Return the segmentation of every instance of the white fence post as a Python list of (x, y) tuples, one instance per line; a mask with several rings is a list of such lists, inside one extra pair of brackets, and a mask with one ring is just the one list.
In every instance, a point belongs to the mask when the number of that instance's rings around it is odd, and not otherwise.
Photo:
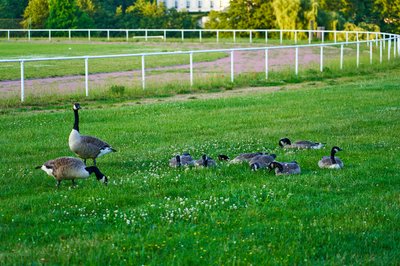
[(190, 56), (190, 86), (193, 86), (193, 54), (191, 51)]
[(295, 50), (295, 74), (298, 75), (298, 47), (296, 47)]
[(145, 30), (145, 41), (148, 41), (148, 32), (149, 31)]
[(268, 49), (265, 49), (265, 76), (267, 80), (268, 78), (268, 71), (269, 73), (268, 64)]
[(20, 61), (21, 75), (21, 102), (24, 102), (24, 97), (25, 99), (24, 94), (24, 60), (22, 60)]
[(90, 96), (89, 95), (88, 77), (88, 59), (86, 56), (85, 61), (85, 87), (86, 97)]
[(184, 41), (184, 32), (185, 31), (181, 30), (181, 40)]
[[(165, 29), (163, 32), (164, 42), (165, 42), (167, 38), (166, 31)], [(199, 31), (200, 33), (200, 37), (201, 35), (201, 31)], [(200, 39), (201, 41), (201, 38)]]
[(71, 30), (68, 31), (69, 40), (71, 40)]
[(280, 42), (281, 46), (283, 42), (283, 33), (281, 29), (280, 31)]
[(295, 37), (294, 35), (295, 40), (295, 44), (297, 44), (297, 31), (296, 30), (294, 31)]
[(202, 30), (199, 30), (199, 39), (201, 43), (202, 41)]
[(8, 30), (7, 33), (7, 38), (9, 42), (10, 39), (10, 30)]
[(320, 46), (320, 72), (323, 72), (323, 46)]
[(265, 43), (268, 43), (268, 32), (266, 29), (265, 34)]
[(145, 90), (145, 57), (143, 54), (141, 57), (142, 74), (142, 89)]
[(359, 66), (359, 63), (360, 59), (359, 61), (360, 53), (360, 46), (358, 41), (356, 46), (357, 48), (357, 57), (356, 55), (357, 65), (356, 63), (358, 69)]
[(236, 30), (233, 30), (233, 42), (236, 43)]
[(92, 31), (88, 30), (88, 39), (90, 42), (91, 38), (91, 32)]
[(128, 43), (129, 39), (129, 34), (127, 29), (126, 31), (126, 40)]
[(389, 37), (388, 42), (388, 61), (390, 61), (391, 57), (391, 41)]
[(216, 34), (216, 42), (219, 43), (219, 32), (217, 29)]
[(345, 45), (341, 44), (340, 53), (340, 68), (342, 71), (343, 67), (343, 61), (344, 57), (343, 56), (344, 50), (344, 46)]
[(373, 58), (373, 49), (372, 51), (373, 44), (371, 41), (369, 46), (370, 48), (370, 64), (372, 64)]
[(111, 31), (107, 30), (107, 39), (109, 42), (110, 38), (110, 32)]
[(32, 40), (31, 39), (31, 32), (32, 31), (28, 30), (28, 41)]
[(337, 43), (337, 33), (335, 29), (334, 34), (334, 43)]
[(231, 82), (234, 82), (234, 50), (231, 50)]
[(380, 40), (380, 62), (382, 65), (383, 57), (383, 46), (382, 42), (384, 41)]
[(51, 41), (51, 30), (49, 30), (49, 35), (48, 33), (49, 41)]
[(250, 43), (252, 43), (252, 32), (250, 29), (249, 38)]

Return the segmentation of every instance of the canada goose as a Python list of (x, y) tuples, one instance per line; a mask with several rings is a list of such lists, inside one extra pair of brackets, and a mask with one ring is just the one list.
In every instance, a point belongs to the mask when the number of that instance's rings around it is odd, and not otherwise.
[(84, 179), (88, 178), (90, 174), (94, 173), (97, 179), (107, 185), (109, 179), (105, 175), (101, 173), (99, 169), (95, 166), (86, 167), (84, 163), (80, 159), (71, 157), (61, 157), (56, 159), (47, 161), (42, 165), (35, 167), (37, 169), (41, 169), (46, 172), (49, 176), (53, 176), (57, 181), (57, 187), (59, 187), (62, 180), (67, 179), (72, 180), (73, 185), (75, 185), (75, 179)]
[(221, 161), (228, 161), (229, 159), (229, 157), (227, 155), (221, 154), (219, 155), (218, 156), (218, 160)]
[(192, 166), (196, 163), (195, 162), (189, 153), (185, 153), (182, 155), (177, 155), (171, 159), (170, 158), (169, 165), (172, 167), (188, 166)]
[(235, 164), (237, 163), (248, 162), (254, 157), (258, 155), (262, 155), (265, 153), (259, 152), (257, 152), (253, 153), (244, 153), (239, 155), (229, 162)]
[(87, 159), (93, 159), (94, 164), (96, 167), (96, 159), (108, 153), (112, 152), (116, 152), (116, 150), (112, 148), (109, 144), (95, 137), (89, 136), (84, 136), (80, 134), (79, 129), (79, 117), (78, 110), (81, 108), (78, 102), (73, 105), (74, 115), (75, 119), (73, 128), (69, 136), (69, 144), (70, 150), (78, 156), (83, 159), (85, 164)]
[(342, 149), (336, 146), (334, 146), (331, 150), (331, 155), (329, 156), (325, 156), (318, 162), (318, 166), (321, 168), (339, 169), (343, 168), (344, 165), (342, 161), (337, 157), (335, 157), (335, 153), (339, 151), (342, 151)]
[(249, 162), (249, 164), (252, 170), (255, 171), (261, 168), (267, 168), (269, 164), (275, 160), (276, 158), (276, 154), (271, 154), (269, 155), (258, 155), (252, 158)]
[(283, 138), (279, 140), (279, 146), (283, 148), (287, 148), (304, 149), (321, 149), (324, 145), (323, 143), (308, 141), (309, 140), (296, 141), (296, 142), (292, 144), (289, 138)]
[(195, 162), (195, 165), (198, 166), (208, 167), (212, 167), (216, 166), (216, 163), (212, 158), (208, 157), (205, 153), (204, 155), (203, 153), (202, 158), (201, 158)]
[(302, 172), (301, 171), (300, 167), (296, 161), (288, 162), (279, 162), (273, 161), (275, 162), (271, 162), (268, 167), (270, 170), (271, 172), (274, 168), (275, 170), (275, 174), (278, 175), (282, 175), (299, 174)]

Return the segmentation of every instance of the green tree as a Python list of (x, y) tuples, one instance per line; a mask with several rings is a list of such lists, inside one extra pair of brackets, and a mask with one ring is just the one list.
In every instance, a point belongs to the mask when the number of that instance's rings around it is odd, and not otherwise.
[(6, 18), (11, 19), (15, 19), (22, 18), (23, 16), (24, 11), (28, 4), (28, 0), (0, 0), (0, 18), (4, 19)]
[(388, 32), (396, 33), (400, 33), (400, 0), (375, 0), (374, 3), (373, 10), (377, 17), (377, 22), (381, 27), (383, 31)]
[(299, 14), (301, 10), (301, 4), (300, 0), (294, 0), (290, 1), (282, 0), (273, 0), (272, 6), (273, 8), (276, 19), (276, 26), (281, 29), (297, 29), (298, 19)]
[(25, 10), (23, 15), (24, 19), (21, 24), (25, 28), (45, 28), (46, 21), (49, 15), (49, 4), (48, 0), (29, 0), (28, 6)]
[(47, 28), (61, 28), (65, 29), (72, 28), (89, 28), (93, 27), (93, 22), (88, 15), (88, 14), (79, 9), (75, 0), (49, 0), (49, 16), (46, 22)]

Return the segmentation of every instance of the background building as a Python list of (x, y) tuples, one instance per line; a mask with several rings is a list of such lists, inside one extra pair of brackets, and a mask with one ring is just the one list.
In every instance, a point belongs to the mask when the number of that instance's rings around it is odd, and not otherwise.
[(229, 5), (230, 0), (157, 0), (158, 5), (159, 4), (163, 2), (167, 9), (168, 8), (175, 8), (179, 11), (181, 10), (185, 10), (189, 12), (209, 12), (213, 10), (216, 11), (221, 11), (228, 7)]

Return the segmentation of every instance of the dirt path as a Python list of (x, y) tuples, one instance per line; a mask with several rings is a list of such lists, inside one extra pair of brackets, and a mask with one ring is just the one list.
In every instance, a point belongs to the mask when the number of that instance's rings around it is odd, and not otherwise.
[[(85, 95), (85, 81), (84, 76), (67, 76), (61, 77), (33, 79), (25, 81), (25, 93), (28, 98), (30, 95), (57, 94), (65, 94), (76, 93)], [(89, 74), (89, 90), (104, 90), (109, 88), (113, 85), (122, 85), (128, 87), (141, 87), (141, 70), (135, 70), (131, 71), (107, 73)], [(161, 83), (165, 85), (169, 83), (182, 82), (188, 82), (190, 78), (189, 75), (189, 65), (174, 65), (176, 66), (163, 67), (151, 69), (146, 69), (146, 87), (157, 86)], [(265, 56), (264, 51), (245, 51), (243, 52), (235, 52), (234, 57), (234, 71), (235, 75), (242, 73), (265, 72)], [(194, 63), (194, 84), (196, 80), (230, 75), (231, 62), (230, 56), (229, 56), (210, 62), (202, 62)], [(294, 69), (295, 53), (294, 49), (281, 49), (279, 50), (270, 50), (268, 57), (268, 61), (269, 71), (274, 71), (285, 68), (290, 68)], [(299, 66), (302, 67), (319, 63), (319, 51), (312, 48), (303, 48), (299, 54)], [(19, 80), (11, 81), (0, 81), (0, 92), (3, 97), (19, 97), (20, 89), (21, 84)]]

